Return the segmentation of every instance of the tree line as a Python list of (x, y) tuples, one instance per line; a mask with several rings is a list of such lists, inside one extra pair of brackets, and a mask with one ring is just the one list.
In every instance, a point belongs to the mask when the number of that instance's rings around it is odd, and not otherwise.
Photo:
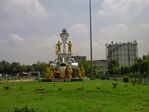
[[(0, 62), (0, 74), (3, 76), (9, 75), (10, 76), (16, 76), (17, 74), (21, 75), (26, 72), (26, 73), (30, 72), (39, 71), (42, 77), (43, 75), (44, 77), (44, 73), (46, 69), (47, 68), (48, 68), (52, 62), (53, 61), (49, 61), (49, 63), (42, 62), (38, 62), (34, 64), (30, 65), (22, 65), (18, 62), (13, 62), (11, 63), (7, 61), (3, 60), (1, 61)], [(89, 61), (80, 61), (79, 64), (79, 68), (82, 64), (85, 70), (85, 74), (90, 77), (91, 67), (91, 65)], [(95, 75), (95, 73), (96, 67), (94, 66), (93, 65), (93, 71)]]
[(145, 82), (146, 80), (149, 76), (149, 57), (148, 55), (144, 55), (143, 58), (138, 58), (136, 59), (134, 64), (130, 66), (120, 66), (118, 62), (114, 60), (111, 60), (108, 64), (108, 72), (111, 76), (118, 75), (122, 75), (124, 76), (125, 74), (125, 78), (127, 75), (130, 79), (131, 80), (134, 82), (140, 81), (138, 82), (140, 82), (144, 80)]
[(24, 72), (28, 72), (33, 71), (31, 72), (35, 71), (39, 71), (42, 75), (44, 71), (47, 67), (48, 67), (50, 63), (40, 62), (35, 63), (37, 64), (27, 65), (21, 65), (21, 64), (17, 62), (13, 62), (11, 63), (4, 60), (2, 61), (0, 61), (0, 74), (3, 76), (7, 75), (12, 76), (16, 76), (17, 74), (21, 74), (20, 75)]

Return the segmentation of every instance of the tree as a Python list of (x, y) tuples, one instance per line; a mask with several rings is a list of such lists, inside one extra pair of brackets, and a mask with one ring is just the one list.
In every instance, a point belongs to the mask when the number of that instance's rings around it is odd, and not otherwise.
[[(91, 72), (91, 63), (92, 62), (88, 61), (82, 60), (84, 61), (80, 61), (79, 64), (80, 69), (82, 65), (83, 66), (85, 71), (85, 74), (88, 76), (90, 76)], [(96, 66), (94, 64), (92, 68), (93, 70), (93, 77), (95, 75), (96, 71)]]
[(31, 65), (26, 65), (26, 72), (35, 71), (34, 67)]
[(148, 75), (149, 75), (148, 72), (145, 71), (143, 74), (144, 83), (146, 84)]
[(10, 71), (11, 66), (12, 65), (8, 62), (4, 60), (0, 62), (1, 70), (2, 74), (10, 74), (11, 70)]
[(21, 63), (16, 62), (12, 62), (11, 67), (11, 74), (14, 75), (18, 75), (16, 74), (20, 72), (18, 68), (19, 68), (20, 64)]
[(40, 71), (41, 75), (44, 75), (44, 71), (47, 70), (45, 69), (49, 67), (49, 64), (42, 62), (37, 62), (37, 64), (33, 64), (32, 67), (33, 67), (35, 71)]
[(120, 69), (121, 76), (122, 75), (130, 73), (129, 72), (129, 67), (125, 66), (122, 66)]
[(21, 75), (22, 73), (27, 71), (27, 69), (25, 65), (20, 65), (16, 67), (18, 73)]
[(119, 64), (116, 60), (111, 60), (108, 64), (108, 73), (112, 75), (118, 74), (120, 69)]
[(118, 66), (114, 66), (113, 69), (113, 74), (117, 74), (116, 75), (120, 73), (120, 67)]

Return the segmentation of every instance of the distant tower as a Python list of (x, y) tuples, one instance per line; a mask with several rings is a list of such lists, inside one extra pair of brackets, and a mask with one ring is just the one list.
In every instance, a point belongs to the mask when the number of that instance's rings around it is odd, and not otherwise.
[(116, 43), (114, 44), (112, 40), (111, 44), (106, 44), (106, 57), (107, 61), (114, 60), (118, 61), (121, 66), (132, 66), (130, 65), (134, 64), (135, 59), (138, 57), (138, 50), (137, 43), (136, 41), (132, 42), (122, 43)]

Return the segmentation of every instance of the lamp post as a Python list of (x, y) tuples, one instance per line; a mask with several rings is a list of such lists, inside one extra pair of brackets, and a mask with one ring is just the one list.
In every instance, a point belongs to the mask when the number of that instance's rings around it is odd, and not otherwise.
[(89, 0), (89, 11), (90, 25), (90, 53), (91, 67), (91, 75), (90, 73), (91, 79), (93, 79), (93, 57), (92, 53), (93, 55), (92, 50), (92, 20), (91, 7), (91, 0)]

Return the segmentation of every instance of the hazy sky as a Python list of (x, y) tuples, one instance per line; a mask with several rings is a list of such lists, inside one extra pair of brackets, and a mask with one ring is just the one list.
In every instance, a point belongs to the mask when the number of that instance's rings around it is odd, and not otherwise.
[[(70, 35), (69, 40), (71, 40), (73, 45), (73, 55), (85, 55), (89, 58), (90, 49), (89, 48), (89, 17), (88, 0), (0, 0), (0, 60), (6, 60), (10, 62), (16, 61), (25, 64), (30, 64), (35, 63), (38, 61), (47, 62), (55, 58), (55, 45), (60, 38), (59, 35), (64, 27), (67, 29)], [(117, 42), (125, 42), (137, 40), (139, 52), (139, 56), (149, 53), (149, 0), (92, 0), (93, 39), (93, 59), (105, 59), (105, 44), (112, 41)]]

